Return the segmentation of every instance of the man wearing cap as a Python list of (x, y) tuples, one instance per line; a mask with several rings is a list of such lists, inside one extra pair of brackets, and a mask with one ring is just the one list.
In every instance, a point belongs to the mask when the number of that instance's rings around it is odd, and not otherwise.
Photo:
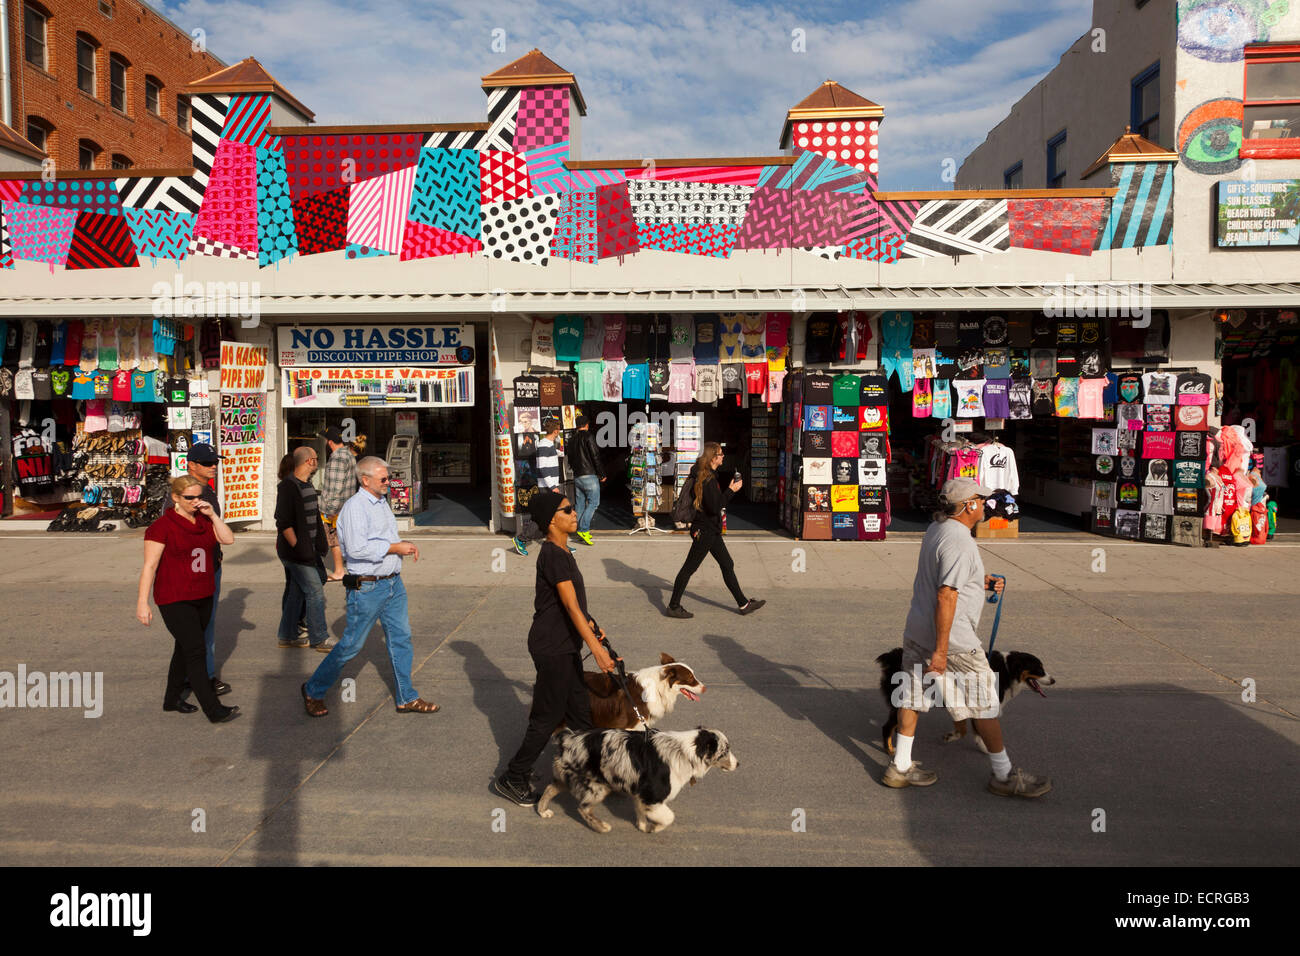
[[(191, 446), (187, 456), (187, 474), (201, 483), (201, 499), (210, 505), (217, 517), (221, 516), (220, 500), (212, 486), (221, 458), (211, 444), (198, 443)], [(218, 544), (215, 550), (215, 588), (212, 599), (212, 612), (205, 631), (206, 667), (215, 692), (220, 696), (230, 692), (231, 686), (217, 677), (215, 658), (215, 625), (221, 588), (223, 552)]]
[(343, 562), (337, 539), (336, 530), (337, 517), (346, 501), (356, 493), (358, 486), (356, 461), (348, 444), (344, 441), (341, 429), (332, 425), (320, 435), (326, 440), (328, 458), (322, 478), (321, 505), (322, 518), (329, 540), (334, 566), (334, 578), (342, 577)]
[(537, 558), (534, 615), (528, 636), (528, 648), (537, 672), (527, 731), (520, 747), (503, 774), (494, 781), (493, 788), (499, 794), (519, 806), (535, 805), (539, 797), (531, 783), (532, 768), (561, 721), (568, 729), (579, 732), (592, 729), (589, 695), (583, 676), (580, 652), (585, 643), (601, 672), (612, 673), (617, 665), (599, 642), (605, 636), (588, 613), (584, 580), (568, 545), (568, 536), (578, 528), (575, 508), (559, 490), (540, 490), (529, 500), (529, 514), (545, 536)]
[(993, 772), (987, 788), (997, 795), (1036, 797), (1051, 790), (1051, 781), (1012, 767), (1004, 746), (998, 716), (998, 684), (979, 639), (977, 630), (987, 590), (1002, 591), (1003, 582), (986, 574), (971, 529), (986, 516), (984, 500), (993, 492), (970, 478), (955, 478), (945, 482), (940, 495), (941, 511), (937, 512), (921, 543), (912, 601), (904, 629), (901, 685), (894, 688), (900, 708), (895, 755), (880, 781), (887, 787), (927, 786), (936, 782), (937, 774), (923, 769), (911, 756), (918, 715), (940, 701), (954, 721), (971, 719), (989, 754)]
[(598, 447), (590, 432), (589, 419), (583, 410), (579, 409), (575, 421), (577, 430), (574, 436), (573, 448), (569, 450), (575, 481), (575, 493), (578, 516), (576, 535), (585, 545), (592, 546), (594, 542), (590, 533), (590, 525), (600, 500), (600, 485), (606, 478)]
[(399, 540), (395, 518), (387, 500), (389, 477), (388, 462), (370, 455), (356, 464), (361, 487), (341, 508), (336, 528), (348, 574), (343, 580), (346, 591), (346, 625), (344, 635), (300, 689), (308, 716), (323, 717), (328, 713), (323, 697), (339, 679), (342, 668), (359, 652), (377, 620), (381, 624), (394, 677), (396, 710), (400, 714), (434, 714), (441, 707), (420, 697), (412, 685), (411, 670), (413, 656), (407, 594), (401, 579), (402, 559), (407, 556), (418, 562), (419, 550), (413, 543)]

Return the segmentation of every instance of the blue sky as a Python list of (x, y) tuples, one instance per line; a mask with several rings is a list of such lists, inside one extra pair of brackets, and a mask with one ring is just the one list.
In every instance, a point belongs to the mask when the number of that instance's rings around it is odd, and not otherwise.
[[(829, 77), (886, 108), (881, 135), (881, 186), (887, 189), (947, 188), (941, 177), (945, 157), (960, 161), (1090, 26), (1092, 0), (895, 0), (891, 2), (772, 3), (755, 0), (710, 0), (706, 3), (651, 0), (630, 5), (584, 0), (494, 2), (478, 5), (422, 0), (398, 4), (371, 0), (189, 0), (154, 3), (184, 30), (204, 29), (210, 50), (230, 64), (252, 54), (313, 111), (319, 124), (481, 120), (486, 104), (478, 79), (536, 46), (576, 76), (590, 110), (582, 126), (582, 158), (775, 155), (785, 112)], [(806, 52), (792, 51), (792, 30), (804, 30)], [(493, 30), (505, 30), (505, 53), (492, 51)]]

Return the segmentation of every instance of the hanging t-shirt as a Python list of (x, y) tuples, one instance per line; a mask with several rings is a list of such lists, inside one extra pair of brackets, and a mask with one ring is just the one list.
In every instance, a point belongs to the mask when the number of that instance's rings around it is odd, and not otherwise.
[(131, 402), (131, 388), (130, 383), (131, 373), (125, 369), (120, 369), (112, 375), (111, 397), (114, 401), (125, 402)]
[(1079, 350), (1070, 346), (1057, 349), (1056, 358), (1056, 372), (1057, 376), (1076, 378), (1080, 377)]
[(1143, 374), (1144, 396), (1143, 400), (1146, 405), (1165, 404), (1174, 404), (1176, 399), (1176, 377), (1173, 373), (1156, 371)]
[(71, 371), (61, 366), (51, 368), (50, 373), (51, 389), (54, 397), (67, 397), (71, 384)]
[(603, 371), (602, 388), (604, 400), (612, 402), (621, 402), (623, 398), (623, 391), (624, 373), (628, 363), (620, 359), (616, 360), (608, 359), (603, 362)]
[(1057, 379), (1054, 391), (1055, 416), (1062, 418), (1078, 418), (1078, 394), (1079, 378), (1062, 377)]
[(579, 361), (581, 357), (584, 335), (583, 317), (562, 315), (554, 319), (554, 356), (557, 361)]
[(1010, 349), (1003, 347), (986, 347), (984, 351), (983, 366), (983, 374), (988, 379), (1007, 379), (1011, 377), (1011, 360)]
[(802, 430), (801, 434), (802, 442), (802, 455), (813, 457), (826, 457), (831, 455), (831, 439), (834, 433), (827, 431), (816, 431)]
[(1056, 377), (1056, 349), (1032, 349), (1029, 354), (1030, 369), (1032, 377), (1040, 379)]
[(804, 378), (803, 399), (806, 404), (823, 405), (830, 405), (835, 404), (833, 379), (829, 374), (822, 372), (806, 373)]
[(770, 371), (785, 371), (789, 350), (789, 330), (791, 318), (787, 312), (768, 312), (765, 318), (764, 344)]
[(956, 319), (945, 315), (935, 316), (934, 323), (934, 339), (932, 344), (940, 349), (957, 347), (958, 343), (957, 323)]
[(584, 328), (580, 356), (580, 361), (589, 361), (603, 358), (604, 340), (604, 319), (600, 316), (586, 316), (584, 320)]
[(856, 462), (859, 455), (859, 438), (860, 432), (855, 431), (832, 431), (830, 436), (832, 456), (839, 459), (852, 459)]
[(958, 449), (949, 456), (948, 468), (945, 477), (946, 479), (961, 478), (969, 478), (978, 480), (982, 457), (979, 449), (967, 445)]
[(1027, 378), (1017, 378), (1012, 380), (1008, 393), (1008, 400), (1010, 408), (1010, 413), (1008, 417), (1014, 420), (1023, 420), (1032, 418), (1032, 394), (1031, 381)]
[(767, 389), (767, 378), (768, 370), (766, 360), (745, 363), (745, 374), (746, 390), (748, 394), (761, 396), (765, 394)]
[(869, 487), (884, 487), (886, 483), (886, 461), (882, 458), (859, 458), (858, 463), (858, 481), (861, 485)]
[(540, 380), (540, 405), (544, 407), (557, 408), (563, 404), (562, 385), (559, 376), (542, 376)]
[(968, 316), (964, 318), (959, 318), (957, 324), (958, 346), (963, 349), (973, 349), (981, 347), (983, 343), (983, 323), (981, 318), (977, 316)]
[(715, 404), (721, 396), (721, 370), (719, 364), (702, 364), (696, 363), (694, 367), (695, 391), (695, 401), (705, 404)]
[(1127, 372), (1117, 374), (1117, 390), (1119, 401), (1126, 403), (1141, 403), (1143, 396), (1143, 377), (1141, 373), (1134, 373)]
[(861, 431), (888, 431), (888, 406), (878, 405), (880, 406), (859, 406), (859, 427)]
[(860, 432), (858, 436), (858, 458), (883, 458), (888, 462), (892, 458), (888, 434), (881, 432)]
[(951, 388), (948, 380), (943, 378), (936, 378), (931, 383), (931, 407), (932, 417), (941, 419), (950, 417), (952, 413)]
[(1144, 409), (1145, 427), (1146, 431), (1174, 431), (1173, 405), (1147, 405)]
[(690, 403), (693, 399), (695, 365), (691, 360), (679, 362), (673, 362), (669, 364), (668, 369), (669, 376), (667, 400), (671, 403)]
[(693, 358), (694, 336), (694, 326), (691, 314), (674, 314), (669, 317), (669, 352), (670, 360), (675, 361), (689, 360)]
[(985, 318), (983, 324), (983, 343), (986, 347), (991, 346), (1005, 346), (1009, 344), (1008, 339), (1009, 332), (1006, 318), (1000, 315), (992, 315)]
[(1076, 319), (1061, 319), (1056, 324), (1056, 344), (1058, 348), (1064, 346), (1076, 346), (1079, 342), (1079, 325)]
[(837, 325), (835, 317), (832, 313), (817, 312), (810, 315), (806, 322), (805, 354), (804, 358), (805, 364), (824, 364), (832, 361), (834, 341)]
[(602, 375), (603, 371), (603, 361), (599, 359), (579, 361), (578, 367), (578, 389), (577, 398), (578, 402), (601, 401), (603, 397)]
[(670, 346), (669, 315), (661, 313), (654, 313), (649, 316), (648, 325), (650, 341), (650, 361), (668, 361), (670, 357)]
[(74, 371), (70, 398), (77, 400), (89, 400), (95, 397), (93, 382), (93, 373), (84, 371), (79, 368)]
[(1006, 318), (1008, 330), (1007, 343), (1012, 349), (1029, 349), (1032, 339), (1032, 325), (1029, 317), (1018, 313), (1014, 313)]
[(53, 327), (52, 323), (47, 321), (37, 321), (36, 326), (33, 354), (33, 366), (39, 368), (46, 368), (51, 364)]
[(718, 363), (720, 355), (720, 321), (718, 316), (711, 315), (697, 315), (694, 319), (694, 340), (693, 355), (697, 365), (704, 364), (714, 365)]
[(63, 322), (54, 325), (50, 332), (50, 349), (48, 360), (45, 364), (51, 366), (59, 366), (63, 365), (66, 352), (67, 323)]
[(742, 358), (747, 364), (760, 360), (766, 361), (766, 350), (764, 342), (764, 337), (766, 325), (766, 315), (762, 313), (742, 313), (741, 318), (741, 343), (740, 350)]
[(805, 431), (830, 431), (832, 427), (832, 406), (818, 405), (804, 405), (803, 412), (803, 427)]
[(783, 392), (783, 383), (787, 373), (786, 371), (776, 371), (772, 370), (769, 362), (768, 381), (768, 386), (765, 395), (765, 400), (767, 404), (776, 404), (782, 402)]
[(911, 311), (885, 311), (880, 318), (880, 324), (882, 348), (897, 349), (908, 349), (912, 348), (913, 318)]
[(669, 370), (669, 362), (657, 360), (648, 363), (648, 384), (650, 400), (667, 400), (668, 396)]
[(1078, 417), (1082, 419), (1100, 419), (1104, 417), (1103, 395), (1107, 381), (1103, 378), (1084, 378), (1079, 380), (1078, 395)]
[(1120, 402), (1116, 407), (1116, 420), (1120, 431), (1141, 431), (1144, 426), (1144, 405), (1137, 403)]
[(1010, 418), (1010, 408), (1009, 391), (1011, 383), (1011, 379), (986, 379), (983, 391), (984, 416), (992, 418)]
[(1181, 405), (1188, 405), (1205, 406), (1210, 403), (1212, 391), (1212, 381), (1209, 375), (1201, 373), (1185, 373), (1177, 376), (1176, 383), (1176, 393), (1177, 403)]
[(741, 313), (729, 313), (719, 316), (719, 359), (722, 364), (735, 363), (742, 363), (744, 359), (741, 349), (742, 345), (742, 323), (743, 317)]
[(629, 365), (647, 362), (649, 357), (649, 320), (647, 316), (638, 314), (630, 314), (625, 317), (625, 329), (623, 347), (624, 357)]
[(932, 400), (931, 379), (921, 378), (915, 380), (912, 395), (912, 413), (914, 418), (927, 418), (932, 416)]
[(744, 379), (743, 366), (736, 363), (721, 364), (722, 395), (741, 395), (744, 391)]
[(844, 407), (857, 407), (860, 400), (860, 381), (858, 376), (846, 373), (833, 377), (832, 388), (833, 404)]
[(876, 374), (865, 374), (858, 377), (860, 386), (858, 400), (855, 404), (864, 405), (883, 404), (888, 401), (887, 381), (884, 376)]
[(604, 343), (601, 357), (607, 361), (624, 361), (624, 343), (626, 327), (626, 320), (624, 316), (618, 315), (607, 315), (604, 319)]
[(131, 401), (138, 404), (154, 402), (154, 392), (153, 377), (155, 373), (136, 370), (131, 375)]
[(997, 441), (983, 446), (980, 450), (980, 470), (979, 483), (991, 489), (1008, 491), (1014, 496), (1019, 493), (1019, 479), (1014, 450)]
[(1034, 416), (1046, 417), (1055, 415), (1054, 383), (1053, 379), (1045, 379), (1033, 378), (1032, 383), (1032, 411)]
[(937, 371), (936, 349), (917, 349), (912, 351), (913, 375), (914, 379), (928, 379), (936, 377)]
[(551, 368), (555, 366), (556, 358), (554, 336), (554, 320), (547, 318), (534, 318), (532, 327), (530, 364), (537, 367)]
[(1175, 428), (1180, 431), (1206, 431), (1208, 426), (1208, 406), (1202, 405), (1179, 405), (1176, 410), (1175, 421)]
[(986, 383), (984, 379), (974, 379), (970, 380), (954, 380), (953, 385), (957, 396), (955, 416), (959, 418), (971, 418), (982, 417), (986, 414), (984, 409), (983, 398), (984, 387)]
[(1142, 443), (1142, 458), (1147, 459), (1157, 458), (1162, 459), (1173, 459), (1175, 455), (1175, 432), (1144, 432)]
[(627, 362), (623, 373), (622, 396), (624, 401), (648, 401), (648, 364)]

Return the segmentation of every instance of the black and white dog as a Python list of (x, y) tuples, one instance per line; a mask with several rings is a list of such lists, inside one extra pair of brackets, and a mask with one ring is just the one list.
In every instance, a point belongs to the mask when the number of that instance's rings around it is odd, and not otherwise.
[[(992, 670), (997, 677), (1000, 709), (1005, 709), (1010, 700), (1027, 687), (1044, 697), (1042, 685), (1052, 685), (1056, 682), (1046, 671), (1040, 659), (1031, 653), (1013, 651), (1004, 656), (999, 650), (986, 655)], [(902, 671), (903, 648), (898, 647), (875, 658), (881, 669), (880, 690), (890, 708), (889, 716), (882, 729), (882, 738), (886, 752), (892, 755), (895, 751), (893, 736), (898, 723), (898, 708), (894, 704), (892, 695), (897, 683), (894, 676)], [(954, 721), (953, 730), (941, 738), (945, 742), (952, 742), (965, 737), (970, 721)], [(977, 733), (974, 740), (981, 751), (988, 752)]]
[(577, 800), (579, 813), (595, 832), (608, 833), (612, 826), (593, 815), (593, 810), (613, 791), (633, 797), (639, 830), (653, 833), (669, 826), (675, 817), (668, 804), (687, 783), (693, 784), (716, 766), (727, 772), (735, 770), (739, 764), (724, 734), (715, 730), (699, 728), (691, 731), (676, 732), (654, 731), (647, 733), (609, 729), (583, 732), (561, 731), (556, 738), (558, 751), (553, 763), (554, 781), (546, 788), (536, 807), (543, 819), (554, 815), (548, 804), (563, 790), (569, 790)]

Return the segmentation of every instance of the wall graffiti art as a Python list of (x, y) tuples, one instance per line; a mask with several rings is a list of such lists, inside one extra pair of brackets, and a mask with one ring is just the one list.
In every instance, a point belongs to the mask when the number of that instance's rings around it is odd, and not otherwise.
[(1278, 0), (1272, 3), (1267, 0), (1180, 0), (1177, 7), (1179, 48), (1201, 59), (1214, 62), (1234, 62), (1242, 59), (1242, 47), (1247, 44), (1269, 40), (1269, 31), (1289, 10), (1289, 0)]
[(1242, 99), (1218, 98), (1200, 104), (1189, 111), (1179, 125), (1177, 142), (1181, 162), (1189, 170), (1208, 175), (1221, 175), (1237, 169), (1242, 164), (1239, 154), (1242, 138), (1243, 112)]

